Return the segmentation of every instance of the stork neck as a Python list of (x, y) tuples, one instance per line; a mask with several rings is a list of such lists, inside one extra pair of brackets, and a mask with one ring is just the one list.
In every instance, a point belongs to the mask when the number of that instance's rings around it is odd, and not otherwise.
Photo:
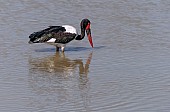
[(74, 38), (77, 40), (82, 40), (85, 36), (85, 29), (81, 27), (81, 35), (78, 35)]
[(85, 35), (85, 29), (83, 28), (81, 28), (81, 38), (83, 39)]

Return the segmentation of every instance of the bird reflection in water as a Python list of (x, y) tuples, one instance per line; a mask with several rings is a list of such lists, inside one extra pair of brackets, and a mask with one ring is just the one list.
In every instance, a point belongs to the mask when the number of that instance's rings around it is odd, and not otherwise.
[(76, 69), (79, 68), (79, 74), (80, 76), (87, 75), (88, 75), (89, 69), (89, 65), (91, 61), (92, 57), (92, 53), (90, 53), (87, 59), (85, 64), (83, 64), (83, 60), (81, 59), (73, 59), (75, 60), (70, 59), (65, 56), (64, 52), (57, 52), (55, 55), (39, 59), (40, 58), (35, 58), (35, 59), (33, 58), (29, 60), (30, 68), (31, 72), (44, 72), (52, 74), (61, 75), (64, 77), (69, 77), (67, 76), (74, 74), (72, 73), (76, 72)]
[[(32, 90), (33, 93), (36, 93), (36, 96), (32, 98), (32, 100), (30, 104), (30, 106), (34, 106), (35, 105), (38, 107), (45, 106), (50, 104), (53, 102), (55, 103), (52, 103), (57, 105), (53, 105), (54, 107), (59, 106), (56, 104), (61, 104), (67, 102), (68, 104), (71, 103), (76, 104), (75, 107), (80, 106), (86, 110), (88, 110), (89, 102), (90, 99), (88, 93), (90, 88), (90, 84), (88, 76), (89, 68), (90, 63), (92, 58), (92, 53), (89, 54), (85, 60), (80, 58), (81, 59), (71, 59), (67, 57), (66, 57), (64, 53), (57, 52), (55, 55), (46, 57), (44, 58), (30, 58), (29, 61), (29, 85)], [(46, 97), (43, 96), (45, 95)], [(70, 102), (67, 101), (72, 101)], [(38, 103), (35, 102), (40, 102)]]

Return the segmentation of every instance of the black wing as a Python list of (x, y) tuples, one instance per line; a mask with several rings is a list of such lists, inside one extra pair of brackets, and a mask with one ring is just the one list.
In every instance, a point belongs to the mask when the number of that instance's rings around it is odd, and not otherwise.
[(56, 32), (58, 33), (53, 32), (52, 35), (52, 37), (56, 39), (55, 42), (56, 43), (60, 43), (65, 44), (73, 40), (74, 38), (75, 40), (76, 34), (65, 32)]
[(43, 30), (36, 32), (32, 33), (29, 37), (30, 39), (29, 43), (38, 43), (45, 42), (51, 39), (52, 37), (53, 39), (53, 35), (58, 33), (66, 31), (66, 29), (64, 27), (60, 26), (49, 26), (49, 27)]

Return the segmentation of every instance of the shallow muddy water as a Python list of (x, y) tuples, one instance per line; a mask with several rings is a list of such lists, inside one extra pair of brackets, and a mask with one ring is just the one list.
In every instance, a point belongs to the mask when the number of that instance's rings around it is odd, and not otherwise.
[[(83, 112), (90, 112), (94, 111), (101, 112), (168, 112), (170, 111), (170, 23), (170, 0), (121, 0), (117, 1), (105, 0), (107, 1), (95, 0), (91, 1), (69, 0), (64, 1), (62, 0), (0, 0), (0, 7), (0, 75), (0, 111), (7, 112)], [(38, 31), (51, 25), (60, 25), (67, 24), (75, 26), (80, 33), (80, 21), (84, 18), (89, 18), (91, 21), (91, 27), (94, 44), (94, 48), (91, 48), (86, 37), (81, 41), (75, 41), (68, 44), (64, 53), (60, 52), (56, 54), (54, 46), (43, 44), (28, 44), (29, 39), (28, 36), (33, 32)]]

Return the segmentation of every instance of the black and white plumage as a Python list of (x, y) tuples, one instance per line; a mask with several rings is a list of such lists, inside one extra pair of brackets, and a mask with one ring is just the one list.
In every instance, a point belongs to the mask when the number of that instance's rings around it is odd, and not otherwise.
[(36, 32), (32, 33), (29, 37), (30, 39), (29, 43), (49, 43), (47, 44), (55, 45), (56, 47), (56, 51), (60, 51), (59, 50), (60, 47), (63, 52), (64, 52), (64, 47), (65, 49), (66, 44), (73, 40), (81, 40), (83, 39), (85, 35), (85, 31), (86, 31), (89, 41), (92, 47), (93, 47), (92, 39), (91, 35), (90, 22), (88, 19), (83, 19), (80, 24), (81, 28), (81, 35), (79, 35), (74, 27), (69, 25), (55, 26), (50, 26), (47, 28), (43, 30)]

